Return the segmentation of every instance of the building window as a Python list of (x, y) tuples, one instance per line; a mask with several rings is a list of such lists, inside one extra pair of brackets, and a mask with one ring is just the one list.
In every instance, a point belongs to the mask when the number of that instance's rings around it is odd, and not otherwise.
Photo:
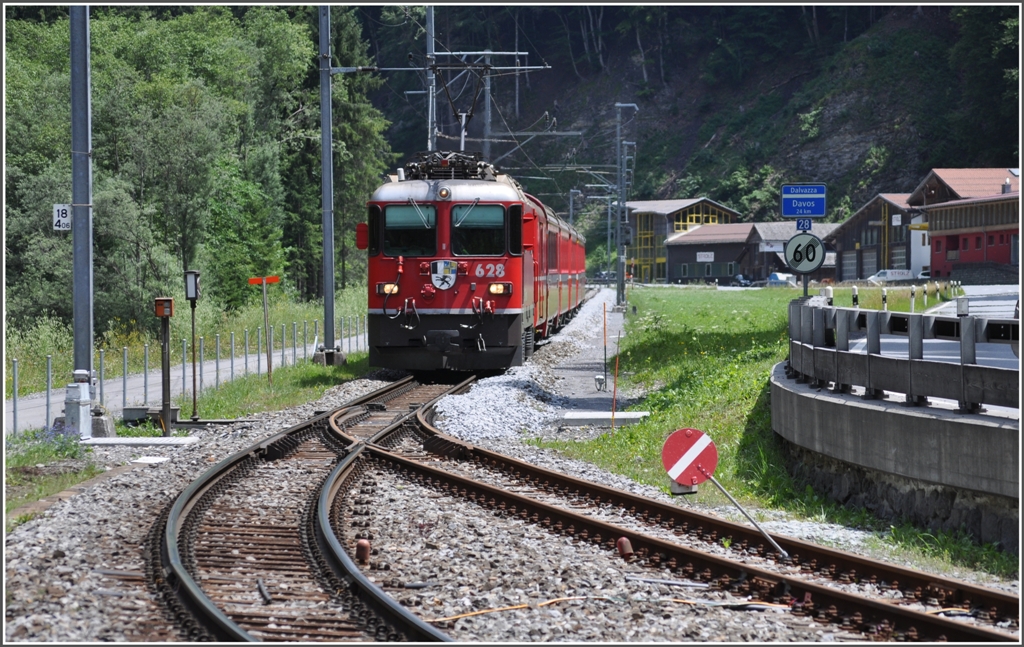
[(927, 234), (921, 234), (921, 246), (927, 246)]
[(999, 236), (999, 243), (1000, 245), (1004, 244), (1004, 236), (1005, 235), (1001, 234)]
[(980, 236), (976, 236), (976, 245), (975, 249), (979, 251), (982, 247), (982, 237)]
[(734, 264), (732, 263), (728, 263), (728, 267), (727, 265), (728, 270), (727, 274), (732, 277), (734, 273)]
[(994, 236), (990, 235), (988, 237), (988, 246), (993, 246), (994, 244)]
[(688, 276), (688, 265), (684, 263), (685, 264), (680, 264), (680, 274), (683, 278)]
[(935, 240), (935, 251), (937, 252), (941, 252), (942, 250), (942, 242), (941, 240), (937, 240), (936, 242)]
[(964, 237), (961, 242), (961, 249), (965, 250), (966, 252), (969, 248), (968, 238)]
[(712, 265), (711, 263), (707, 263), (706, 265), (705, 263), (705, 276), (711, 276), (712, 274)]

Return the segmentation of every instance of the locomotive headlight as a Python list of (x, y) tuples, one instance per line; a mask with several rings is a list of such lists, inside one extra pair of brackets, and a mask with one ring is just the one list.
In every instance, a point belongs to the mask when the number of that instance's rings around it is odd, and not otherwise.
[(378, 295), (384, 295), (397, 294), (398, 292), (398, 284), (394, 283), (378, 283), (376, 287)]
[(438, 191), (438, 197), (441, 199), (446, 200), (450, 198), (451, 192), (448, 187), (441, 187)]
[(493, 295), (503, 295), (507, 296), (512, 294), (513, 287), (511, 283), (490, 283), (488, 289), (489, 293)]

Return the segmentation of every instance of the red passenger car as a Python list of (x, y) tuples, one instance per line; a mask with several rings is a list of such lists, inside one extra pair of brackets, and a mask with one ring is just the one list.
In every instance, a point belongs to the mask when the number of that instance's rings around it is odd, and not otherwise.
[(415, 370), (501, 370), (522, 364), (532, 353), (535, 339), (546, 337), (564, 325), (580, 309), (585, 289), (585, 239), (537, 199), (525, 193), (519, 183), (473, 154), (430, 151), (403, 168), (375, 191), (368, 202), (368, 222), (358, 226), (357, 247), (368, 250), (368, 337), (370, 366)]

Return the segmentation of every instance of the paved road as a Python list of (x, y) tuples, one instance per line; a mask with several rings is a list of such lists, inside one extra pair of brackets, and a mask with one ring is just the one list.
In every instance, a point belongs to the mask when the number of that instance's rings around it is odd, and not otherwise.
[[(125, 399), (128, 407), (141, 406), (160, 407), (162, 394), (162, 371), (158, 368), (146, 374), (140, 373), (127, 376), (127, 396), (124, 390), (125, 381), (120, 377), (105, 380), (102, 387), (103, 404), (115, 419), (121, 418)], [(220, 357), (219, 368), (216, 358), (200, 364), (197, 360), (196, 381), (200, 391), (217, 386), (217, 381), (226, 382), (246, 374), (246, 361), (243, 355), (235, 357), (233, 369), (230, 357)], [(42, 428), (47, 425), (46, 392), (19, 397), (17, 403), (17, 431)], [(171, 352), (171, 399), (185, 391), (191, 392), (193, 377), (190, 357), (185, 369), (184, 384), (179, 346)], [(66, 383), (57, 384), (58, 379), (55, 375), (53, 389), (51, 393), (49, 423), (56, 417), (63, 415)], [(305, 350), (300, 346), (295, 349), (293, 362), (293, 348), (286, 348), (284, 360), (288, 366), (312, 357), (315, 348), (311, 343)], [(366, 349), (365, 334), (339, 339), (344, 352)], [(248, 373), (257, 373), (258, 363), (261, 374), (266, 375), (266, 353), (259, 357), (254, 353), (248, 354)], [(4, 435), (14, 432), (14, 399), (5, 401)], [(276, 369), (283, 364), (279, 348), (272, 356), (273, 365)], [(187, 407), (180, 415), (184, 418), (191, 416), (191, 408)], [(155, 358), (151, 355), (151, 361), (160, 362), (159, 346)], [(97, 385), (96, 396), (98, 400), (100, 391)], [(174, 351), (178, 351), (176, 359)]]
[[(1019, 286), (965, 286), (964, 291), (969, 300), (970, 314), (995, 319), (1012, 319), (1019, 294)], [(1011, 345), (1003, 343), (979, 343), (976, 347), (976, 360), (979, 365), (1019, 370), (1021, 361), (1013, 354)], [(924, 359), (953, 363), (960, 363), (960, 344), (956, 341), (925, 339), (924, 344)], [(904, 336), (883, 335), (881, 341), (881, 354), (885, 356), (907, 358), (909, 340)], [(954, 300), (929, 309), (927, 313), (943, 316), (956, 316), (956, 304)], [(866, 342), (861, 332), (858, 339), (851, 339), (850, 350), (854, 352), (866, 352)]]

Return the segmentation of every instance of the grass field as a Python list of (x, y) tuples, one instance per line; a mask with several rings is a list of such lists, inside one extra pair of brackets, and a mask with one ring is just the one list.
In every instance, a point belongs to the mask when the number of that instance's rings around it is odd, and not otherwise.
[[(1019, 560), (998, 551), (994, 546), (977, 546), (960, 533), (933, 533), (876, 519), (868, 510), (849, 510), (794, 482), (786, 470), (783, 449), (771, 430), (769, 383), (770, 368), (787, 357), (787, 303), (802, 294), (802, 288), (729, 291), (648, 287), (631, 291), (629, 297), (638, 314), (627, 317), (627, 333), (620, 348), (619, 373), (622, 381), (642, 386), (651, 394), (633, 409), (651, 411), (649, 419), (587, 442), (546, 442), (541, 444), (668, 492), (668, 480), (660, 458), (662, 444), (672, 431), (690, 426), (709, 434), (718, 449), (719, 461), (715, 477), (736, 499), (753, 507), (784, 509), (804, 518), (881, 531), (880, 538), (894, 548), (911, 550), (949, 562), (1009, 577), (1019, 571)], [(696, 499), (711, 505), (731, 505), (711, 483), (700, 486)], [(889, 290), (889, 307), (909, 311), (909, 290)], [(861, 307), (868, 307), (876, 296), (880, 304), (880, 290), (860, 290)], [(834, 297), (837, 306), (849, 306), (850, 291), (838, 290)]]

